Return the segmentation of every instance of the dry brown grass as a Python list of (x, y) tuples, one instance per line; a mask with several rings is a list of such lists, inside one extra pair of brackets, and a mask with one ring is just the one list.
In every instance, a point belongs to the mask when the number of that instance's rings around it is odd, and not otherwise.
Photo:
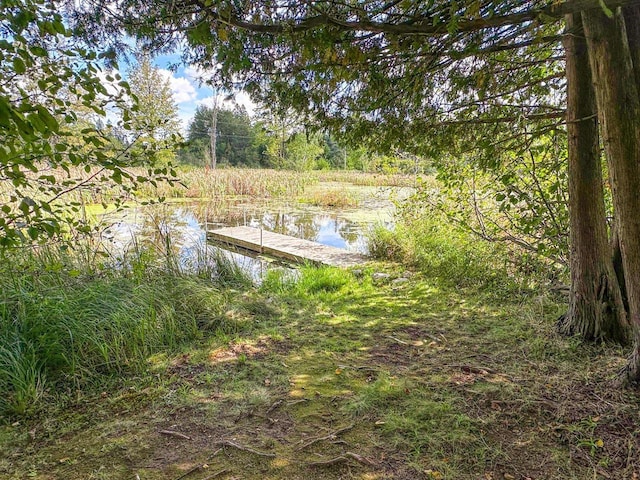
[(359, 202), (354, 193), (344, 189), (330, 189), (326, 190), (316, 190), (301, 198), (303, 202), (316, 206), (322, 207), (339, 208), (352, 208), (357, 207)]

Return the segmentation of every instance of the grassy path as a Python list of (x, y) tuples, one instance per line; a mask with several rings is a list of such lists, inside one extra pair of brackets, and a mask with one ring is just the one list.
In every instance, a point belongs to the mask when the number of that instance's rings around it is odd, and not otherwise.
[(624, 364), (623, 352), (614, 347), (589, 347), (553, 335), (553, 322), (562, 307), (545, 296), (498, 299), (471, 289), (458, 290), (426, 277), (390, 271), (391, 278), (374, 281), (369, 270), (357, 275), (333, 269), (307, 270), (296, 284), (271, 277), (259, 291), (236, 291), (215, 335), (174, 355), (152, 356), (147, 374), (140, 377), (123, 377), (115, 388), (80, 396), (64, 408), (54, 407), (39, 416), (0, 428), (0, 477), (48, 479), (345, 479), (537, 479), (636, 478), (640, 468), (640, 396), (615, 389), (610, 381), (618, 365)]

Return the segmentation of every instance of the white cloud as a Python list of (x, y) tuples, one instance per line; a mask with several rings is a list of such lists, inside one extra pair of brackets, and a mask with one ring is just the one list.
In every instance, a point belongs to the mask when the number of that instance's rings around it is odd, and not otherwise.
[(236, 102), (241, 105), (245, 107), (250, 116), (254, 115), (256, 111), (258, 106), (253, 102), (248, 93), (243, 91), (240, 91), (235, 93)]
[[(257, 109), (257, 105), (251, 100), (249, 95), (243, 91), (234, 91), (230, 94), (233, 100), (226, 99), (230, 96), (228, 93), (220, 93), (217, 95), (218, 99), (218, 105), (224, 108), (232, 108), (236, 105), (240, 105), (245, 107), (249, 115), (253, 116)], [(219, 69), (219, 65), (206, 69), (196, 65), (189, 65), (184, 70), (184, 75), (188, 78), (202, 87), (207, 88), (212, 87), (205, 87), (208, 81), (214, 77), (217, 69)], [(195, 105), (204, 105), (209, 107), (213, 107), (213, 96), (208, 97), (196, 100)]]
[[(232, 109), (237, 105), (244, 106), (250, 116), (253, 116), (257, 108), (257, 106), (251, 99), (247, 93), (242, 91), (238, 91), (230, 95), (220, 94), (217, 95), (217, 103), (219, 108)], [(214, 96), (210, 96), (202, 99), (196, 100), (196, 105), (203, 105), (210, 108), (213, 106)]]
[(184, 73), (189, 79), (196, 82), (201, 85), (201, 84), (206, 83), (209, 79), (213, 78), (214, 73), (214, 69), (205, 69), (201, 67), (193, 65), (190, 65), (185, 68)]
[(178, 113), (178, 117), (181, 124), (181, 132), (185, 137), (187, 133), (188, 126), (193, 117), (193, 113), (191, 111), (187, 112), (183, 111), (179, 111)]
[(197, 97), (197, 90), (188, 78), (180, 77), (175, 77), (173, 72), (165, 69), (159, 69), (159, 73), (164, 77), (169, 80), (171, 89), (173, 94), (174, 101), (178, 104), (186, 103), (194, 101)]

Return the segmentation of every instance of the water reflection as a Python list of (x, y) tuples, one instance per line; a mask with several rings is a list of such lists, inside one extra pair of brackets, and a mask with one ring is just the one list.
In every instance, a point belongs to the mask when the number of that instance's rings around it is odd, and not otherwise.
[[(365, 208), (336, 211), (295, 203), (264, 201), (260, 203), (250, 202), (245, 199), (229, 199), (206, 202), (182, 203), (171, 203), (135, 208), (114, 214), (107, 214), (102, 217), (102, 222), (108, 226), (103, 235), (110, 242), (112, 252), (124, 252), (136, 246), (151, 246), (158, 251), (174, 256), (183, 268), (194, 270), (214, 254), (220, 254), (220, 247), (206, 244), (206, 232), (221, 227), (246, 225), (317, 242), (326, 245), (362, 253), (367, 253), (366, 231), (375, 223), (390, 225), (393, 213), (393, 205), (388, 199), (370, 198), (364, 201)], [(235, 263), (239, 265), (255, 279), (261, 278), (265, 270), (272, 265), (271, 261), (248, 254), (224, 251)]]

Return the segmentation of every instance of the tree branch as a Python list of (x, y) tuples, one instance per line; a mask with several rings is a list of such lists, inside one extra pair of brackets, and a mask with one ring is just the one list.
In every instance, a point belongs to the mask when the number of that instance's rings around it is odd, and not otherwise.
[[(345, 21), (334, 18), (324, 13), (300, 19), (296, 22), (269, 23), (253, 23), (231, 14), (222, 15), (219, 11), (212, 10), (203, 0), (197, 0), (193, 2), (213, 21), (251, 32), (270, 34), (301, 33), (325, 26), (332, 26), (344, 31), (362, 31), (401, 35), (412, 35), (441, 36), (449, 34), (450, 23), (436, 23), (439, 19), (431, 15), (420, 17), (400, 23), (390, 23), (367, 20)], [(481, 30), (522, 24), (528, 22), (537, 22), (541, 24), (553, 23), (562, 19), (564, 15), (602, 7), (603, 0), (572, 0), (557, 4), (555, 3), (543, 8), (534, 8), (521, 12), (507, 15), (459, 20), (452, 32), (472, 32)], [(623, 6), (640, 5), (640, 0), (609, 0), (604, 2), (608, 8), (612, 9)]]

